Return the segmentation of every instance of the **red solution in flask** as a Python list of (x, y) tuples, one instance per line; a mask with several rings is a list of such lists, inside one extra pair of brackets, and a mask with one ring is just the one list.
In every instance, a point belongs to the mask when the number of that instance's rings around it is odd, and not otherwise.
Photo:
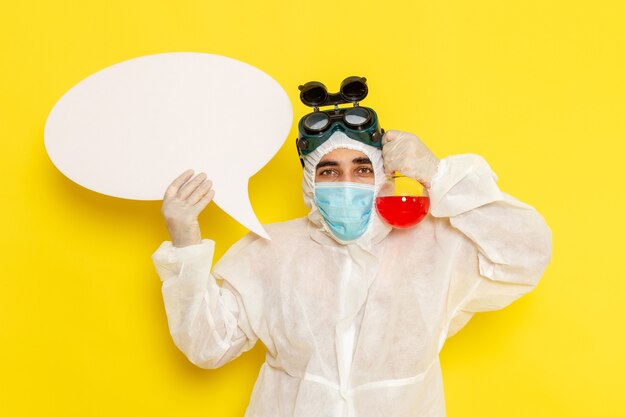
[(428, 212), (430, 204), (430, 198), (427, 196), (382, 196), (376, 198), (376, 208), (381, 218), (391, 226), (397, 228), (409, 228), (417, 224), (425, 217)]

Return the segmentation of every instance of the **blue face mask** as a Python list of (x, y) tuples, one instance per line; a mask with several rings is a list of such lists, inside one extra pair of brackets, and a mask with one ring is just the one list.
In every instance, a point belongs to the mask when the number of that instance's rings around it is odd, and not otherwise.
[(317, 182), (315, 186), (315, 202), (320, 212), (333, 234), (342, 241), (349, 241), (359, 238), (366, 230), (372, 214), (374, 195), (374, 185), (349, 182)]

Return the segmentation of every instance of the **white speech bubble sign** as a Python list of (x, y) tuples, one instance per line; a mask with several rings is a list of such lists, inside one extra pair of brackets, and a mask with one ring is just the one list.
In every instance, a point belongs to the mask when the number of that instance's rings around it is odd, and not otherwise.
[(292, 108), (288, 96), (278, 83), (267, 74), (248, 64), (223, 56), (201, 53), (167, 53), (141, 57), (122, 62), (101, 70), (80, 82), (66, 93), (55, 105), (48, 116), (44, 133), (45, 148), (54, 165), (68, 178), (86, 188), (106, 195), (135, 200), (160, 200), (170, 182), (188, 168), (207, 173), (214, 185), (216, 204), (244, 226), (263, 237), (269, 238), (252, 209), (248, 194), (248, 179), (262, 168), (278, 151), (286, 139), (292, 125)]

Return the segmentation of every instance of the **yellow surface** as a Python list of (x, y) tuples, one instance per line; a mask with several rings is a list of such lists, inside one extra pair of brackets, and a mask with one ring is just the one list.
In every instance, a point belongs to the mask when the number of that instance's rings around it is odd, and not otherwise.
[[(261, 346), (218, 371), (204, 371), (188, 363), (170, 341), (160, 296), (160, 286), (149, 257), (166, 234), (157, 203), (125, 201), (96, 194), (71, 183), (50, 163), (43, 146), (43, 127), (49, 110), (65, 91), (87, 76), (114, 63), (148, 54), (178, 51), (196, 51), (226, 55), (249, 63), (272, 75), (287, 90), (298, 118), (307, 110), (298, 100), (297, 85), (315, 78), (335, 87), (347, 74), (367, 76), (371, 93), (364, 103), (377, 109), (383, 127), (415, 132), (440, 156), (469, 152), (482, 154), (499, 175), (501, 188), (538, 208), (554, 232), (554, 258), (538, 290), (505, 310), (476, 316), (463, 332), (449, 340), (441, 356), (449, 417), (626, 416), (623, 378), (626, 373), (625, 298), (624, 260), (625, 252), (626, 60), (625, 6), (623, 1), (476, 0), (472, 1), (214, 1), (4, 1), (0, 13), (0, 124), (2, 180), (0, 247), (0, 416), (242, 416), (263, 355)], [(300, 165), (294, 153), (295, 128), (281, 151), (251, 182), (252, 203), (262, 222), (283, 221), (306, 213), (300, 197)], [(205, 235), (218, 241), (218, 256), (246, 231), (213, 205), (201, 218)]]

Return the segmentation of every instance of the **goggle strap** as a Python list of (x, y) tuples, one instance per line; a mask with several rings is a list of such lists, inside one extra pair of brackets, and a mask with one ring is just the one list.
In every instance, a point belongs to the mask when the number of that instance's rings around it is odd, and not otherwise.
[(297, 151), (299, 159), (303, 169), (304, 169), (304, 159), (303, 161), (304, 156), (301, 151), (300, 147), (299, 146), (299, 138), (296, 138), (295, 144), (296, 144)]

